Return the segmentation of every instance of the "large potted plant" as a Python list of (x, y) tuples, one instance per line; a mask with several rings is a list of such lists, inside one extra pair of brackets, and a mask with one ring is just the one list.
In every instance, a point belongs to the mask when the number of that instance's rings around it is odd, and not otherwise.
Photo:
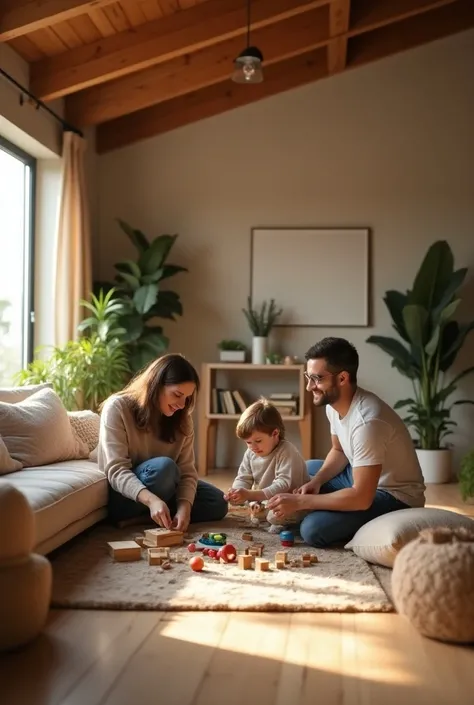
[(183, 312), (179, 295), (174, 291), (163, 288), (163, 282), (178, 273), (188, 271), (185, 267), (169, 263), (167, 259), (178, 236), (165, 234), (157, 236), (150, 242), (143, 232), (132, 227), (125, 221), (118, 219), (119, 225), (136, 249), (138, 254), (137, 260), (127, 260), (119, 262), (114, 265), (117, 272), (114, 283), (101, 281), (95, 283), (95, 290), (103, 289), (107, 293), (111, 288), (115, 289), (114, 298), (123, 303), (124, 311), (119, 320), (123, 333), (120, 337), (126, 344), (129, 364), (133, 373), (143, 368), (153, 359), (163, 354), (168, 349), (169, 339), (163, 334), (163, 328), (157, 324), (156, 319), (160, 318), (174, 321), (176, 316), (181, 316)]
[(283, 310), (276, 307), (275, 300), (271, 299), (269, 303), (263, 301), (259, 309), (254, 309), (251, 304), (251, 298), (248, 296), (246, 309), (242, 309), (253, 335), (252, 346), (252, 364), (265, 364), (266, 360), (269, 334)]
[(398, 401), (393, 408), (406, 410), (405, 423), (414, 431), (416, 448), (425, 481), (431, 483), (448, 482), (451, 478), (451, 451), (445, 440), (457, 425), (450, 415), (455, 405), (473, 403), (470, 399), (451, 400), (462, 378), (474, 371), (474, 365), (449, 378), (447, 374), (453, 365), (469, 333), (474, 327), (474, 321), (464, 324), (459, 323), (453, 318), (461, 300), (458, 293), (467, 273), (467, 268), (454, 270), (454, 257), (447, 241), (437, 241), (429, 249), (418, 271), (412, 289), (404, 293), (397, 291), (387, 291), (384, 300), (393, 321), (393, 327), (402, 341), (394, 338), (379, 336), (370, 336), (366, 341), (375, 345), (391, 356), (393, 366), (413, 383), (413, 397)]

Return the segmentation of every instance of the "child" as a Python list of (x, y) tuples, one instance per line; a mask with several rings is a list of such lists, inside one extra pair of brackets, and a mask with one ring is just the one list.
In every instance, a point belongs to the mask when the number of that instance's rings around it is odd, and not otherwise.
[[(246, 441), (248, 448), (245, 453), (236, 478), (225, 496), (228, 501), (235, 504), (254, 501), (265, 501), (277, 494), (291, 492), (309, 481), (309, 477), (305, 461), (295, 446), (285, 439), (285, 430), (282, 418), (277, 408), (266, 399), (261, 399), (248, 407), (240, 417), (236, 430), (237, 436)], [(271, 510), (266, 517), (271, 525), (270, 532), (277, 533), (283, 528)], [(303, 517), (296, 516), (288, 519), (287, 524), (299, 522)]]

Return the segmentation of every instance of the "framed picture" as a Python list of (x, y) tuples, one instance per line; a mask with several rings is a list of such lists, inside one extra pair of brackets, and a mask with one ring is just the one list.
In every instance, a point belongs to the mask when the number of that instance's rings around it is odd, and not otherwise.
[(268, 227), (257, 227), (251, 229), (251, 256), (250, 295), (253, 306), (259, 306), (262, 301), (274, 298), (278, 306), (284, 309), (278, 321), (277, 326), (312, 327), (366, 327), (370, 325), (370, 228)]

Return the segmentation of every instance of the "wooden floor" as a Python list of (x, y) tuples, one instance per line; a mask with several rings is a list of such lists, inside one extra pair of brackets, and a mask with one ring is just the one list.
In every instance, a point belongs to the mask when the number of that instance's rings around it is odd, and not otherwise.
[[(53, 610), (45, 632), (26, 649), (0, 657), (0, 702), (9, 705), (239, 705), (246, 702), (256, 705), (390, 705), (472, 705), (474, 688), (474, 649), (443, 644), (423, 638), (402, 618), (394, 614), (185, 613), (127, 612)], [(429, 487), (428, 504), (452, 509), (474, 515), (474, 506), (462, 505), (456, 485)], [(222, 474), (209, 477), (215, 483), (227, 488), (229, 476)]]

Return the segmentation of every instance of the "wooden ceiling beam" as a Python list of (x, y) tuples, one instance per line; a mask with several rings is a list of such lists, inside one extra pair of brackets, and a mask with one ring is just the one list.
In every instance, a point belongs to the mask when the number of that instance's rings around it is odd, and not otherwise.
[(187, 94), (144, 110), (137, 114), (120, 118), (100, 126), (97, 131), (96, 140), (97, 152), (103, 153), (126, 145), (132, 141), (137, 141), (160, 134), (202, 119), (216, 115), (322, 78), (327, 75), (326, 49), (321, 48), (268, 67), (265, 71), (265, 78), (262, 83), (250, 85), (235, 84), (229, 81), (222, 82), (193, 93)]
[[(265, 78), (263, 83), (255, 85), (243, 85), (233, 84), (228, 80), (202, 90), (191, 93), (100, 125), (97, 130), (97, 150), (102, 153), (151, 137), (252, 102), (322, 78), (328, 75), (328, 69), (325, 49), (318, 49), (310, 53), (278, 63), (265, 69)], [(474, 27), (474, 3), (470, 0), (457, 0), (455, 4), (437, 9), (427, 15), (414, 16), (401, 22), (397, 30), (396, 26), (381, 26), (376, 30), (350, 39), (346, 71), (393, 54)]]
[[(233, 61), (244, 47), (241, 37), (237, 37), (199, 51), (150, 68), (137, 74), (133, 74), (89, 89), (68, 97), (66, 101), (66, 114), (69, 121), (82, 127), (107, 121), (228, 79), (232, 72)], [(263, 51), (265, 68), (277, 61), (299, 55), (325, 44), (327, 40), (328, 7), (321, 7), (309, 12), (292, 17), (284, 22), (267, 26), (253, 32), (251, 41)]]
[(381, 27), (373, 31), (358, 35), (350, 40), (347, 63), (347, 68), (355, 68), (363, 65), (462, 31), (474, 27), (474, 2), (470, 0), (456, 0), (456, 2), (446, 3), (429, 13), (416, 15), (395, 24)]
[[(85, 46), (76, 48), (58, 56), (45, 59), (33, 65), (31, 72), (31, 91), (43, 100), (52, 100), (150, 67), (236, 37), (242, 37), (247, 31), (246, 7), (242, 0), (208, 0), (203, 3), (142, 25), (132, 30), (119, 33)], [(251, 17), (253, 29), (258, 29), (327, 4), (332, 0), (253, 0)]]
[(8, 41), (59, 22), (71, 19), (86, 12), (90, 9), (97, 9), (116, 2), (116, 0), (4, 0), (0, 5), (0, 42)]
[(346, 64), (348, 33), (350, 25), (351, 7), (351, 0), (338, 0), (330, 5), (329, 10), (329, 32), (330, 40), (327, 47), (327, 52), (328, 70), (329, 74), (339, 73), (344, 70)]

